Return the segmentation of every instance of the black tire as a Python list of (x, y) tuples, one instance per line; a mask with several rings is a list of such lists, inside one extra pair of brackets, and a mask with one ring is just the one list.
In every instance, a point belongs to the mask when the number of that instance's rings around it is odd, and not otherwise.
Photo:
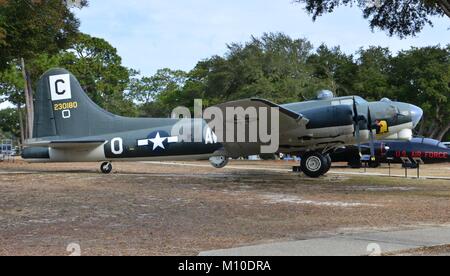
[(325, 157), (325, 158), (327, 161), (327, 165), (325, 169), (324, 174), (325, 174), (329, 172), (332, 166), (332, 160), (329, 154), (328, 153)]
[(313, 178), (317, 178), (325, 174), (325, 172), (327, 168), (329, 162), (328, 162), (327, 158), (320, 153), (316, 152), (309, 152), (305, 154), (304, 154), (301, 161), (301, 167), (304, 174), (308, 176)]
[(109, 162), (104, 162), (103, 164), (102, 162), (100, 169), (103, 174), (110, 174), (112, 172), (113, 168), (112, 164)]

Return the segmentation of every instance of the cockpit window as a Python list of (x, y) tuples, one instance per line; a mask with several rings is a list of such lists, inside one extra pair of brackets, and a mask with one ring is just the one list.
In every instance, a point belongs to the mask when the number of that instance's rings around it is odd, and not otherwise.
[[(353, 105), (353, 98), (350, 98), (346, 99), (337, 99), (332, 101), (331, 103), (333, 106), (340, 105)], [(367, 101), (360, 97), (355, 97), (355, 100), (358, 105), (364, 105), (368, 103)]]

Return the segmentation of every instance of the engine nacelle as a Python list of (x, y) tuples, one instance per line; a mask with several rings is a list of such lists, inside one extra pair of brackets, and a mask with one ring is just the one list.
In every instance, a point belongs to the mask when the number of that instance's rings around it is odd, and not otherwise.
[(24, 148), (21, 155), (23, 159), (30, 163), (43, 163), (50, 162), (50, 152), (49, 148), (45, 147), (39, 147), (35, 148)]

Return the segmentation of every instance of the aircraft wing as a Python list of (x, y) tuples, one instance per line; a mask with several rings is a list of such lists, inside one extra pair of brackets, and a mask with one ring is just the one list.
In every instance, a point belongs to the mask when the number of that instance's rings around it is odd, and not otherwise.
[[(215, 106), (225, 111), (227, 107), (232, 107), (236, 108), (241, 107), (245, 109), (252, 107), (256, 108), (257, 110), (260, 108), (276, 108), (279, 110), (279, 115), (280, 133), (291, 130), (300, 126), (305, 126), (310, 121), (303, 114), (295, 112), (289, 109), (285, 108), (270, 101), (263, 99), (254, 98), (250, 99), (229, 102)], [(270, 120), (270, 110), (269, 113), (269, 122)], [(226, 111), (223, 113), (226, 114)]]
[(105, 143), (107, 141), (105, 140), (97, 139), (91, 140), (78, 139), (58, 140), (51, 141), (45, 140), (36, 140), (30, 139), (25, 142), (25, 146), (28, 147), (40, 147), (63, 148), (90, 148), (99, 146)]

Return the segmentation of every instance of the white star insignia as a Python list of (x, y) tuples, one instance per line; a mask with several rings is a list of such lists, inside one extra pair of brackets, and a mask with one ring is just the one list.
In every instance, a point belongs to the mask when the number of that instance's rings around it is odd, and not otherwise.
[(167, 137), (163, 138), (161, 137), (159, 131), (154, 139), (149, 139), (153, 144), (153, 150), (160, 148), (165, 149), (163, 142), (167, 139)]

